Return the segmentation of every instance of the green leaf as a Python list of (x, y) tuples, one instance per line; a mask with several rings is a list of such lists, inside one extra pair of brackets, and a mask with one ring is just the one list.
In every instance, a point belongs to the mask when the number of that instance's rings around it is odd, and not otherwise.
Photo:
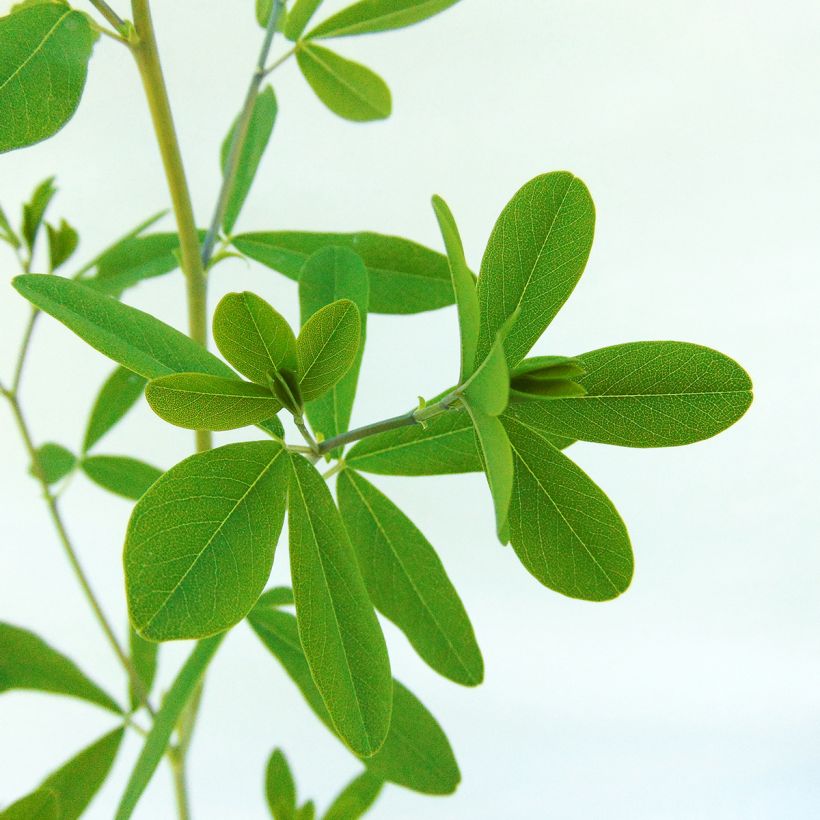
[(544, 585), (569, 597), (599, 601), (613, 599), (628, 587), (633, 573), (633, 556), (625, 525), (607, 496), (578, 466), (552, 446), (547, 437), (516, 419), (506, 417), (504, 421), (514, 455), (515, 471), (514, 485), (509, 513), (510, 539), (513, 548), (526, 569)]
[(299, 384), (303, 400), (309, 402), (320, 397), (334, 386), (351, 368), (359, 353), (361, 321), (359, 311), (355, 303), (349, 299), (340, 299), (322, 308), (308, 318), (302, 327), (297, 340), (297, 353)]
[(42, 479), (49, 485), (56, 483), (73, 471), (77, 461), (76, 456), (70, 451), (61, 445), (53, 442), (49, 442), (40, 446), (36, 452), (36, 462), (32, 464), (30, 470), (31, 474)]
[(283, 751), (277, 748), (272, 753), (268, 761), (266, 769), (265, 784), (266, 797), (271, 814), (274, 820), (293, 820), (296, 810), (296, 788), (293, 776)]
[(714, 436), (734, 423), (745, 413), (752, 401), (752, 383), (747, 373), (734, 360), (706, 347), (682, 342), (661, 341), (628, 343), (600, 349), (577, 357), (587, 373), (576, 378), (586, 395), (543, 402), (516, 402), (510, 409), (511, 415), (539, 432), (616, 445), (634, 447), (658, 447), (684, 445)]
[[(330, 390), (307, 405), (306, 414), (314, 430), (323, 434), (325, 439), (348, 431), (364, 347), (369, 296), (369, 283), (367, 271), (360, 257), (350, 250), (340, 247), (329, 247), (316, 252), (306, 262), (299, 279), (299, 295), (302, 325), (322, 308), (340, 299), (350, 299), (358, 308), (360, 324), (360, 341), (356, 355), (349, 370)], [(331, 453), (337, 458), (341, 453), (341, 447)]]
[(256, 0), (255, 5), (255, 13), (258, 25), (263, 28), (267, 27), (273, 7), (274, 0)]
[(502, 542), (506, 543), (506, 525), (513, 485), (513, 459), (509, 440), (502, 424), (497, 417), (488, 415), (465, 401), (465, 405), (473, 423), (482, 458), (484, 468), (494, 504), (497, 533)]
[(78, 232), (63, 218), (58, 229), (47, 223), (47, 230), (49, 246), (50, 267), (51, 271), (55, 271), (61, 266), (72, 256), (76, 249), (79, 241)]
[[(54, 184), (54, 176), (42, 181), (34, 191), (30, 200), (23, 207), (22, 230), (24, 240), (29, 252), (32, 253), (47, 209), (57, 190)], [(0, 18), (0, 30), (2, 26), (4, 18)], [(0, 90), (0, 99), (2, 99), (2, 90)]]
[(145, 378), (123, 367), (117, 367), (103, 385), (96, 399), (90, 415), (83, 443), (83, 452), (87, 452), (128, 413), (143, 393), (146, 383)]
[(459, 0), (361, 0), (334, 15), (309, 32), (308, 37), (328, 38), (387, 31), (401, 28), (415, 24), (431, 17), (454, 5)]
[(510, 377), (505, 356), (504, 342), (517, 317), (516, 312), (497, 333), (496, 340), (483, 360), (464, 384), (459, 388), (463, 399), (471, 408), (489, 416), (500, 416), (507, 407), (510, 391)]
[(247, 256), (297, 281), (307, 258), (320, 249), (332, 246), (349, 248), (360, 256), (368, 270), (370, 281), (369, 313), (408, 314), (437, 309), (453, 303), (454, 299), (447, 259), (443, 255), (407, 239), (370, 232), (344, 233), (319, 233), (280, 231), (243, 234), (232, 238), (234, 247)]
[(162, 702), (131, 775), (118, 808), (115, 820), (128, 820), (164, 756), (173, 732), (179, 719), (202, 679), (209, 663), (225, 636), (224, 632), (198, 642), (177, 676)]
[(327, 485), (318, 472), (306, 459), (297, 455), (292, 458), (292, 472), (288, 511), (291, 571), (301, 642), (314, 679), (338, 733), (354, 752), (370, 757), (382, 746), (390, 726), (392, 686), (386, 644), (359, 570), (355, 554)]
[(241, 293), (229, 293), (218, 303), (213, 320), (213, 334), (216, 345), (225, 358), (244, 376), (259, 385), (268, 386), (267, 377), (271, 370), (296, 370), (296, 341), (292, 330), (284, 318), (269, 303), (250, 292), (246, 291)]
[(0, 820), (61, 820), (59, 801), (59, 796), (54, 790), (40, 789), (24, 797), (0, 812)]
[(27, 7), (0, 19), (0, 153), (33, 144), (48, 138), (61, 129), (73, 115), (79, 103), (86, 80), (87, 66), (96, 37), (87, 16), (62, 4), (50, 3)]
[(442, 675), (458, 683), (469, 686), (479, 685), (483, 678), (483, 662), (473, 629), (463, 605), (433, 547), (404, 513), (375, 487), (349, 468), (340, 474), (337, 486), (340, 511), (356, 553), (369, 596), (376, 608), (399, 627), (425, 662)]
[(379, 795), (383, 786), (383, 780), (369, 772), (365, 771), (349, 783), (337, 797), (324, 815), (323, 820), (358, 820), (372, 807)]
[(460, 383), (469, 377), (474, 370), (479, 329), (479, 308), (474, 277), (467, 265), (460, 235), (453, 215), (445, 201), (438, 196), (434, 196), (432, 202), (447, 251), (452, 282), (458, 312), (461, 344), (461, 358)]
[(154, 412), (167, 422), (187, 429), (223, 431), (260, 423), (274, 416), (281, 408), (281, 404), (267, 388), (235, 379), (195, 373), (180, 373), (162, 377), (150, 381), (146, 389), (146, 399)]
[(288, 13), (284, 29), (284, 33), (287, 38), (292, 41), (298, 40), (302, 35), (307, 25), (320, 5), (323, 0), (296, 0)]
[(2, 207), (0, 205), (0, 238), (7, 243), (14, 249), (19, 249), (21, 245), (21, 242), (15, 231), (12, 227)]
[(220, 376), (230, 377), (234, 375), (230, 368), (186, 335), (146, 313), (100, 294), (80, 283), (54, 276), (31, 274), (16, 277), (12, 283), (19, 293), (42, 310), (60, 321), (95, 349), (127, 368), (149, 379), (172, 373), (187, 372), (202, 372)]
[(351, 61), (328, 49), (305, 41), (300, 41), (297, 46), (296, 58), (303, 75), (317, 96), (332, 112), (345, 119), (356, 122), (380, 120), (389, 117), (392, 109), (391, 93), (384, 81), (375, 73), (361, 64)]
[(547, 327), (571, 293), (584, 270), (592, 244), (595, 221), (594, 205), (584, 182), (566, 172), (554, 172), (537, 177), (524, 185), (504, 208), (495, 225), (483, 257), (477, 288), (482, 320), (479, 337), (477, 360), (483, 359), (493, 344), (498, 331), (519, 308), (521, 314), (507, 336), (505, 347), (507, 361), (512, 366), (521, 360)]
[[(146, 696), (150, 694), (156, 674), (159, 644), (144, 639), (130, 626), (129, 631), (129, 643), (131, 663), (143, 687), (143, 691)], [(132, 709), (136, 709), (142, 702), (142, 693), (136, 691), (134, 684), (129, 685), (129, 696)]]
[[(273, 88), (268, 86), (256, 95), (241, 155), (223, 219), (223, 228), (228, 234), (232, 231), (245, 200), (250, 190), (260, 162), (268, 143), (273, 130), (278, 108)], [(221, 167), (223, 175), (227, 172), (230, 152), (236, 133), (238, 118), (236, 118), (221, 147)]]
[(311, 799), (305, 803), (296, 811), (295, 820), (315, 820), (316, 814), (315, 804)]
[(71, 660), (54, 649), (32, 632), (0, 621), (0, 692), (16, 689), (28, 689), (65, 695), (88, 701), (118, 714), (122, 713), (121, 707), (107, 694), (88, 678)]
[(81, 463), (81, 468), (88, 477), (102, 488), (131, 500), (139, 500), (158, 479), (162, 474), (162, 470), (136, 459), (124, 456), (96, 455), (85, 457)]
[(294, 606), (294, 598), (292, 588), (282, 586), (275, 587), (265, 591), (260, 597), (256, 606), (270, 606), (274, 607), (287, 606)]
[[(374, 756), (362, 759), (369, 771), (382, 779), (399, 784), (418, 792), (430, 794), (451, 794), (456, 788), (460, 779), (459, 769), (446, 736), (435, 719), (419, 700), (400, 683), (393, 680), (393, 704), (390, 729), (384, 744)], [(257, 605), (248, 616), (250, 624), (267, 648), (276, 656), (302, 693), (311, 708), (320, 720), (334, 732), (333, 725), (311, 675), (300, 641), (295, 616), (277, 609)]]
[(139, 501), (133, 510), (126, 535), (124, 561), (129, 612), (132, 624), (143, 637), (156, 641), (205, 637), (231, 627), (245, 616), (262, 592), (270, 574), (275, 548), (283, 522), (287, 484), (287, 457), (281, 444), (271, 440), (231, 444), (189, 457), (164, 474)]

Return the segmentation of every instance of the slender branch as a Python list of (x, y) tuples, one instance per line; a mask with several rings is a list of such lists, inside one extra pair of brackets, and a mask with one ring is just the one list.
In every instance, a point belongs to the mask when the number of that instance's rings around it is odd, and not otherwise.
[(40, 309), (32, 307), (29, 319), (25, 329), (23, 339), (18, 356), (11, 387), (11, 391), (14, 395), (18, 394), (24, 367), (29, 349), (36, 321), (40, 313)]
[(126, 25), (125, 21), (111, 8), (105, 0), (90, 0), (91, 3), (100, 13), (118, 32), (122, 33)]
[[(179, 232), (181, 265), (186, 280), (189, 327), (189, 336), (203, 346), (207, 346), (207, 303), (206, 280), (202, 262), (190, 194), (161, 65), (148, 0), (132, 0), (132, 11), (138, 41), (132, 48), (142, 80), (166, 176)], [(210, 431), (196, 431), (196, 449), (201, 452), (211, 448), (212, 438)]]
[(263, 77), (267, 77), (269, 75), (289, 59), (296, 53), (296, 48), (293, 47), (264, 69)]
[(201, 255), (203, 265), (207, 268), (210, 261), (240, 165), (242, 152), (246, 143), (254, 107), (260, 85), (266, 73), (265, 67), (278, 23), (284, 6), (283, 0), (275, 0), (266, 29), (262, 46), (230, 144), (222, 184), (208, 232), (203, 243)]
[(180, 750), (175, 748), (168, 751), (169, 756), (174, 785), (174, 790), (176, 799), (177, 811), (179, 820), (189, 820), (190, 816), (190, 809), (186, 777), (185, 764), (185, 754)]

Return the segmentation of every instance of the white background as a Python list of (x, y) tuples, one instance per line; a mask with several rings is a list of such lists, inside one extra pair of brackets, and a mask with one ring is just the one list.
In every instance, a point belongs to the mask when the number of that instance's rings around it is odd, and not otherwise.
[[(569, 452), (607, 490), (629, 525), (638, 567), (631, 590), (614, 603), (572, 601), (542, 588), (494, 538), (489, 494), (479, 475), (423, 479), (377, 479), (437, 546), (474, 622), (488, 669), (483, 687), (468, 691), (437, 677), (414, 656), (402, 636), (387, 626), (395, 671), (444, 724), (462, 768), (463, 782), (455, 797), (434, 800), (388, 786), (373, 818), (722, 819), (820, 817), (820, 559), (818, 555), (818, 260), (820, 256), (820, 7), (816, 2), (577, 0), (466, 0), (436, 19), (404, 31), (335, 42), (339, 51), (380, 71), (394, 91), (394, 115), (386, 123), (357, 126), (336, 119), (317, 102), (291, 62), (274, 75), (280, 119), (239, 229), (373, 230), (398, 233), (440, 248), (429, 196), (445, 195), (458, 219), (474, 268), (499, 210), (522, 183), (546, 170), (570, 169), (588, 182), (599, 212), (594, 249), (583, 281), (535, 350), (566, 355), (634, 339), (681, 339), (710, 345), (742, 361), (755, 380), (756, 402), (741, 423), (716, 439), (682, 449), (645, 451), (579, 444)], [(233, 631), (213, 663), (189, 765), (196, 820), (263, 819), (262, 772), (272, 746), (284, 746), (297, 774), (300, 793), (325, 805), (359, 765), (317, 722), (280, 669), (243, 624)], [(124, 49), (104, 40), (97, 45), (81, 110), (65, 130), (46, 144), (0, 157), (0, 200), (11, 213), (42, 177), (57, 172), (60, 189), (53, 216), (66, 215), (81, 230), (83, 260), (168, 201), (136, 74)], [(242, 98), (260, 38), (249, 1), (156, 0), (155, 16), (199, 221), (207, 220), (218, 186), (217, 147)], [(53, 534), (6, 407), (0, 411), (2, 530), (0, 550), (0, 618), (35, 630), (119, 696), (123, 677), (85, 606)], [(399, 412), (451, 382), (458, 362), (453, 308), (409, 317), (372, 316), (355, 424)], [(29, 693), (0, 697), (0, 802), (10, 802), (112, 724), (106, 713), (80, 702)], [(48, 317), (39, 325), (22, 396), (37, 438), (77, 447), (93, 396), (112, 365)], [(64, 497), (65, 516), (95, 587), (124, 635), (120, 546), (130, 507), (77, 477)], [(158, 421), (143, 405), (98, 446), (100, 452), (133, 454), (167, 468), (189, 452), (192, 438)], [(269, 270), (229, 261), (212, 274), (211, 307), (225, 291), (253, 288), (296, 321), (296, 286)], [(1, 250), (0, 343), (7, 380), (28, 308), (6, 283), (16, 273), (13, 256)], [(182, 280), (178, 273), (129, 291), (128, 300), (184, 328)], [(140, 746), (131, 735), (88, 817), (110, 818)], [(163, 765), (140, 805), (138, 818), (172, 818), (170, 776)], [(168, 684), (188, 646), (162, 648), (162, 682)], [(287, 579), (286, 549), (280, 544), (273, 579)]]

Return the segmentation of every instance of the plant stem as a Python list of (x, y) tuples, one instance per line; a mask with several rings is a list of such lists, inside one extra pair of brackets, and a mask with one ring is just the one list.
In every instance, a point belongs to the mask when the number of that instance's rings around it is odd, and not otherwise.
[(250, 81), (243, 106), (233, 133), (224, 171), (222, 184), (208, 232), (203, 243), (201, 255), (204, 268), (208, 266), (228, 204), (237, 173), (241, 163), (242, 152), (246, 143), (254, 107), (260, 85), (266, 73), (265, 66), (271, 47), (280, 16), (284, 6), (283, 0), (275, 0), (266, 29), (265, 35), (255, 69)]
[(169, 751), (170, 766), (174, 784), (174, 790), (176, 799), (177, 813), (179, 820), (189, 820), (190, 816), (190, 810), (186, 778), (185, 765), (185, 756), (183, 751), (175, 748)]
[(108, 4), (105, 0), (90, 0), (91, 3), (110, 24), (121, 34), (125, 27), (125, 22)]
[(33, 307), (25, 330), (18, 357), (12, 382), (11, 391), (15, 396), (18, 394), (24, 367), (31, 341), (36, 321), (40, 313), (39, 309)]
[[(207, 302), (206, 281), (188, 185), (160, 61), (148, 0), (132, 0), (132, 9), (138, 41), (132, 48), (142, 80), (166, 176), (179, 233), (181, 265), (186, 280), (189, 327), (189, 336), (203, 346), (207, 346)], [(209, 431), (196, 431), (196, 448), (200, 452), (210, 449), (213, 440)]]
[(264, 69), (264, 76), (267, 76), (293, 56), (296, 52), (296, 48), (295, 46), (282, 55), (276, 60)]

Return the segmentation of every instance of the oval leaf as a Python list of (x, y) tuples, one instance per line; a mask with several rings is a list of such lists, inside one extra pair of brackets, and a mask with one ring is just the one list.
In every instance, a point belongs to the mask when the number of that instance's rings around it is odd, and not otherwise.
[(284, 27), (284, 33), (287, 38), (292, 41), (296, 41), (300, 38), (313, 15), (320, 5), (323, 0), (295, 0), (292, 7), (288, 13)]
[(296, 56), (298, 64), (305, 78), (321, 101), (334, 113), (347, 120), (361, 122), (385, 119), (390, 116), (392, 105), (390, 90), (380, 77), (365, 66), (349, 60), (324, 47), (302, 41), (297, 46)]
[(47, 442), (39, 447), (36, 452), (36, 462), (31, 465), (31, 474), (42, 479), (48, 485), (54, 484), (71, 473), (75, 466), (77, 459), (73, 453), (61, 445), (51, 442)]
[(87, 457), (81, 463), (82, 471), (100, 487), (128, 499), (139, 500), (162, 475), (162, 470), (133, 458), (122, 456), (96, 455)]
[(337, 486), (340, 510), (357, 557), (370, 598), (377, 609), (401, 629), (421, 657), (436, 671), (455, 682), (470, 686), (478, 685), (483, 679), (483, 662), (473, 629), (463, 605), (433, 547), (404, 513), (375, 487), (349, 468), (340, 474)]
[(88, 63), (96, 37), (85, 14), (73, 10), (61, 3), (41, 3), (25, 7), (6, 17), (0, 18), (0, 153), (33, 144), (48, 138), (61, 129), (73, 115), (78, 105), (85, 85)]
[(329, 18), (310, 32), (307, 37), (328, 38), (394, 30), (415, 24), (431, 17), (454, 5), (459, 0), (360, 0)]
[(266, 769), (265, 782), (266, 797), (271, 814), (274, 820), (293, 820), (296, 809), (296, 788), (292, 773), (284, 753), (279, 749), (275, 749), (269, 758)]
[(389, 661), (385, 641), (360, 573), (356, 558), (338, 511), (325, 482), (315, 468), (302, 457), (294, 455), (288, 511), (291, 568), (300, 639), (314, 679), (338, 733), (355, 753), (372, 756), (383, 744), (390, 725), (392, 690)]
[(103, 385), (92, 409), (86, 430), (83, 446), (83, 452), (87, 452), (110, 430), (123, 418), (139, 399), (143, 392), (146, 384), (145, 378), (123, 367), (117, 367)]
[(263, 590), (271, 569), (275, 548), (283, 522), (287, 484), (287, 457), (282, 446), (270, 440), (227, 445), (186, 459), (164, 474), (134, 507), (127, 530), (124, 555), (126, 586), (131, 622), (143, 637), (156, 641), (204, 637), (233, 626), (246, 615)]

